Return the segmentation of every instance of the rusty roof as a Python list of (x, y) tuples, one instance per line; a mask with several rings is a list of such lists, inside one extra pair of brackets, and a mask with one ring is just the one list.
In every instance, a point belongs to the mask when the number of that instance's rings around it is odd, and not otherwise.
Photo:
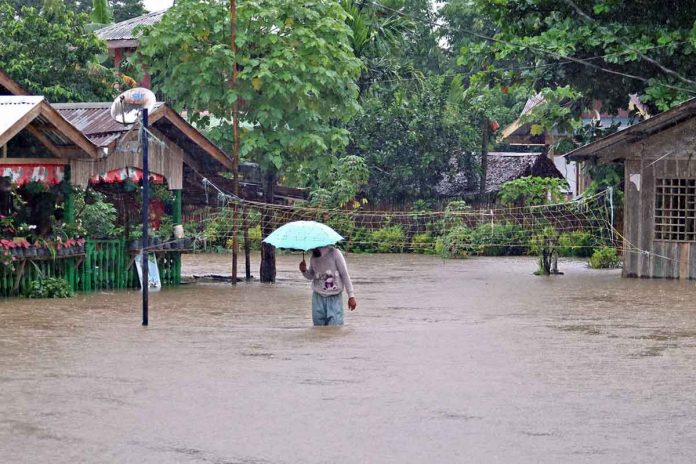
[(140, 16), (99, 29), (96, 32), (97, 36), (106, 41), (123, 40), (138, 40), (139, 34), (134, 34), (134, 29), (139, 26), (147, 26), (158, 23), (162, 18), (167, 9), (159, 11), (153, 12)]
[[(94, 103), (71, 103), (51, 104), (63, 117), (84, 134), (96, 145), (102, 147), (108, 146), (131, 128), (133, 125), (124, 125), (119, 123), (112, 118), (110, 111), (111, 103), (105, 102), (98, 102)], [(165, 104), (160, 102), (156, 104), (154, 113)]]
[[(151, 120), (151, 125), (160, 131), (198, 161), (209, 171), (231, 169), (232, 163), (227, 154), (210, 141), (170, 107), (162, 102), (158, 102), (150, 114)], [(133, 125), (122, 125), (111, 118), (111, 102), (97, 102), (95, 103), (65, 103), (52, 105), (63, 117), (85, 135), (91, 142), (100, 147), (108, 147), (131, 129)]]

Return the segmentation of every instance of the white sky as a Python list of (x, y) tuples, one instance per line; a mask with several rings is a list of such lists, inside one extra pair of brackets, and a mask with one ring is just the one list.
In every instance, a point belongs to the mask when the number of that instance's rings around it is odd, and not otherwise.
[(172, 5), (173, 0), (144, 0), (145, 8), (149, 11), (158, 11), (166, 8)]

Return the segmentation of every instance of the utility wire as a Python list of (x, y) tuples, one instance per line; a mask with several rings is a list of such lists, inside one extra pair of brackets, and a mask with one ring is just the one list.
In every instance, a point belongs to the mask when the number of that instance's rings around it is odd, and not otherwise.
[(696, 85), (696, 81), (686, 78), (679, 73), (663, 65), (658, 61), (643, 54), (641, 50), (633, 47), (624, 40), (610, 31), (593, 18), (588, 15), (571, 0), (565, 0), (566, 3), (578, 13), (581, 17), (587, 21), (595, 24), (600, 28), (614, 36), (621, 44), (637, 54), (644, 60), (656, 66), (666, 73), (672, 75), (681, 80), (692, 85)]
[[(572, 61), (568, 60), (554, 63), (549, 63), (540, 65), (518, 66), (512, 66), (505, 68), (500, 68), (468, 73), (457, 73), (458, 76), (469, 77), (479, 74), (490, 74), (498, 72), (515, 71), (561, 66), (574, 63)], [(421, 80), (421, 78), (415, 77), (411, 78), (379, 79), (369, 79), (368, 82), (378, 83), (387, 82), (399, 82), (406, 81)], [(604, 59), (608, 57), (617, 56), (631, 53), (631, 51), (622, 51), (609, 53), (604, 55), (587, 58), (585, 60), (587, 61)], [(658, 45), (645, 49), (648, 50), (666, 47), (670, 45)], [(671, 45), (685, 44), (688, 41), (682, 41)]]
[[(597, 65), (588, 61), (591, 59), (596, 59), (599, 57), (594, 57), (587, 59), (582, 59), (563, 55), (553, 51), (534, 46), (522, 44), (518, 44), (489, 36), (464, 28), (459, 29), (468, 34), (488, 41), (500, 43), (517, 47), (527, 48), (530, 50), (551, 56), (558, 59), (563, 59), (590, 67), (606, 73), (617, 75), (644, 82), (650, 82), (649, 78), (617, 71)], [(422, 23), (426, 25), (431, 26), (430, 22), (414, 16), (370, 0), (366, 2), (379, 8)], [(656, 82), (654, 84), (696, 95), (696, 91), (664, 83)], [(448, 25), (442, 23), (434, 22), (436, 26), (443, 27)]]

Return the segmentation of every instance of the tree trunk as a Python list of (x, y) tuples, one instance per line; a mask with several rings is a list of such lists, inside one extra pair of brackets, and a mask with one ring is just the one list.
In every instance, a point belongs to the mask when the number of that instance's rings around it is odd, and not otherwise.
[(480, 192), (481, 202), (483, 203), (487, 201), (486, 189), (486, 185), (488, 166), (488, 155), (489, 133), (489, 119), (484, 116), (482, 123), (482, 133), (481, 156), (481, 169)]
[[(275, 282), (276, 276), (275, 248), (271, 245), (262, 242), (261, 247), (261, 255), (260, 278), (260, 282)], [(273, 204), (274, 200), (274, 189), (276, 181), (276, 173), (275, 169), (270, 169), (264, 172), (264, 199), (267, 204)], [(265, 209), (262, 218), (262, 237), (265, 238), (272, 233), (274, 225), (273, 222), (273, 212)]]

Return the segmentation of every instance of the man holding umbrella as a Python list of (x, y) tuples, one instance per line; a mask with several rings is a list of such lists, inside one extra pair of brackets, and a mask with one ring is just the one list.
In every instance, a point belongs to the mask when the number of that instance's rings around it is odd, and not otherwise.
[(313, 294), (312, 299), (312, 318), (315, 326), (334, 325), (343, 325), (343, 300), (342, 295), (344, 287), (349, 297), (348, 304), (350, 311), (356, 310), (357, 305), (352, 284), (345, 260), (340, 250), (332, 246), (324, 246), (313, 249), (308, 269), (304, 258), (298, 268), (307, 279), (312, 281)]

